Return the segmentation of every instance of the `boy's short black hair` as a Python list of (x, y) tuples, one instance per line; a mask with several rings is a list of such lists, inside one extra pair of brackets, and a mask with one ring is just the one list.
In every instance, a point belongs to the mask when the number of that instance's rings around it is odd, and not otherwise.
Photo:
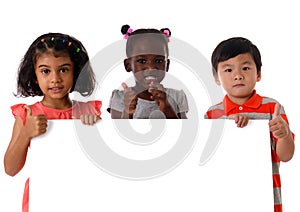
[(220, 43), (218, 45), (214, 50), (212, 54), (211, 61), (211, 63), (213, 67), (213, 75), (217, 75), (217, 68), (219, 63), (227, 60), (231, 58), (235, 57), (240, 54), (246, 53), (250, 53), (256, 65), (257, 70), (258, 74), (261, 70), (262, 63), (261, 60), (261, 56), (258, 48), (249, 40), (245, 38), (241, 37), (234, 37), (223, 41)]

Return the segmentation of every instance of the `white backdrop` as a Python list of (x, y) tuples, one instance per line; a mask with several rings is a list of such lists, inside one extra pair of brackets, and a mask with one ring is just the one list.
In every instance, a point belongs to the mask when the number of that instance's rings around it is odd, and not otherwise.
[[(299, 74), (298, 63), (300, 43), (299, 39), (300, 33), (297, 28), (300, 15), (296, 5), (297, 1), (274, 2), (250, 1), (244, 3), (236, 0), (223, 1), (219, 0), (205, 1), (190, 1), (174, 2), (153, 0), (149, 2), (133, 1), (103, 1), (99, 2), (90, 0), (84, 1), (59, 1), (55, 0), (47, 2), (30, 0), (26, 1), (2, 1), (0, 5), (1, 31), (1, 49), (0, 54), (2, 79), (0, 96), (2, 100), (0, 107), (0, 131), (1, 135), (0, 146), (0, 158), (2, 158), (10, 139), (13, 122), (10, 106), (17, 103), (32, 103), (38, 99), (17, 99), (12, 95), (15, 90), (17, 69), (21, 59), (29, 46), (38, 35), (50, 32), (60, 32), (69, 34), (81, 40), (88, 51), (91, 58), (104, 48), (114, 42), (123, 38), (119, 30), (123, 24), (130, 24), (132, 28), (152, 27), (157, 28), (170, 27), (173, 37), (183, 40), (199, 50), (208, 61), (213, 50), (220, 41), (235, 36), (243, 36), (251, 40), (261, 51), (263, 64), (262, 71), (262, 79), (257, 85), (257, 90), (259, 94), (275, 98), (283, 104), (289, 119), (291, 128), (297, 136), (300, 132), (296, 121), (300, 118), (296, 108), (295, 96), (300, 87), (298, 81)], [(0, 171), (0, 211), (20, 211), (21, 198), (24, 184), (27, 174), (27, 166), (14, 178), (6, 176), (1, 162)], [(170, 71), (184, 83), (186, 83), (196, 101), (200, 119), (210, 105), (217, 102), (211, 102), (201, 84), (195, 80), (189, 70), (174, 61), (171, 61)], [(103, 118), (109, 118), (106, 109), (112, 89), (117, 87), (129, 76), (119, 63), (102, 83), (97, 97), (103, 101)], [(295, 158), (287, 164), (282, 163), (283, 192), (296, 191), (293, 185), (297, 185), (296, 178), (299, 174), (299, 159), (297, 149)], [(289, 201), (284, 198), (284, 206), (288, 207)], [(184, 70), (184, 75), (179, 71)]]

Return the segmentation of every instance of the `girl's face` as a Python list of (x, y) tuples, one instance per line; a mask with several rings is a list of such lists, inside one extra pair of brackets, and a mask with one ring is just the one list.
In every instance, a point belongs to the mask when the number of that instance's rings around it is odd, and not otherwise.
[(139, 39), (135, 41), (132, 51), (132, 53), (129, 58), (124, 61), (124, 64), (127, 71), (132, 71), (134, 75), (136, 84), (148, 90), (150, 82), (159, 83), (165, 78), (165, 74), (168, 70), (169, 66), (169, 60), (167, 57), (166, 46), (160, 41), (155, 38), (148, 37), (147, 39)]
[(51, 104), (51, 102), (57, 102), (57, 100), (64, 100), (68, 99), (68, 95), (73, 85), (74, 65), (69, 56), (65, 54), (60, 54), (59, 56), (49, 53), (45, 53), (38, 56), (37, 59), (35, 69), (35, 73), (37, 77), (37, 82), (44, 95), (44, 100)]
[(261, 78), (261, 74), (257, 72), (256, 65), (250, 53), (243, 53), (245, 54), (240, 54), (235, 57), (219, 63), (217, 69), (218, 75), (214, 77), (217, 84), (222, 86), (227, 93), (230, 100), (237, 104), (243, 104), (251, 97), (254, 88), (256, 84)]

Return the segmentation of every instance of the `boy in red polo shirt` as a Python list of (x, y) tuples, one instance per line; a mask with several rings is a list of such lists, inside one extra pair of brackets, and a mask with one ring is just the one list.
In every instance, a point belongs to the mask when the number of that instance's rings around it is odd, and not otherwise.
[(288, 161), (293, 157), (294, 151), (294, 134), (290, 131), (287, 117), (282, 106), (274, 99), (258, 95), (254, 89), (256, 84), (261, 78), (261, 56), (257, 47), (250, 41), (241, 37), (235, 37), (223, 41), (217, 46), (213, 52), (211, 60), (213, 68), (214, 79), (217, 84), (222, 86), (227, 93), (222, 102), (209, 108), (205, 115), (205, 118), (212, 119), (217, 119), (222, 118), (235, 120), (238, 127), (243, 127), (247, 125), (249, 119), (269, 119), (269, 123), (271, 147), (273, 178), (274, 202), (274, 212), (282, 212), (281, 189), (279, 166), (280, 161)]

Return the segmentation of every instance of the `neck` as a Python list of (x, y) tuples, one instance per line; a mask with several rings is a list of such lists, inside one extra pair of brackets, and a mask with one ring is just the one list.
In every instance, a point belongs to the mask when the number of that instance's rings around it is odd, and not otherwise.
[(242, 105), (244, 104), (253, 96), (254, 92), (253, 90), (252, 93), (250, 95), (243, 97), (236, 97), (228, 95), (228, 97), (230, 100), (231, 101), (236, 104), (238, 105)]
[(71, 107), (72, 107), (72, 102), (68, 96), (62, 99), (48, 99), (44, 97), (42, 101), (41, 102), (44, 106), (55, 109), (64, 110), (62, 109), (67, 109)]

